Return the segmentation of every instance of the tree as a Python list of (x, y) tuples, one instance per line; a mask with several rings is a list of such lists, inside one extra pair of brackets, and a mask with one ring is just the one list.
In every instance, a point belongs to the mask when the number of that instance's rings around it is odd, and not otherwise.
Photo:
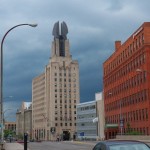
[(7, 138), (11, 136), (11, 137), (15, 137), (15, 132), (12, 130), (4, 130), (4, 138)]

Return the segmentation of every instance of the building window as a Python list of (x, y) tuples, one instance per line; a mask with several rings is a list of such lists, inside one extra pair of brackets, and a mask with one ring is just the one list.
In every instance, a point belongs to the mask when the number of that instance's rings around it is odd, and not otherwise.
[(145, 120), (144, 108), (143, 110), (142, 108), (142, 119)]
[(144, 44), (144, 34), (142, 34), (142, 44)]

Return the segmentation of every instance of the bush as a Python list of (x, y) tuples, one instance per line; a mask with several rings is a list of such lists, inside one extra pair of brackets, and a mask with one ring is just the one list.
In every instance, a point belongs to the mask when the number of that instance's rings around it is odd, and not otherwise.
[(126, 135), (141, 135), (143, 134), (137, 131), (129, 131), (131, 132), (127, 132)]

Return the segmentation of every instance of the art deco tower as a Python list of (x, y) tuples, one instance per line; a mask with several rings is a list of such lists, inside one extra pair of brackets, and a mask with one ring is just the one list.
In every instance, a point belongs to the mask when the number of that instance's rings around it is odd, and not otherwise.
[(79, 72), (78, 63), (76, 60), (72, 60), (72, 56), (70, 55), (69, 42), (67, 38), (68, 29), (66, 23), (63, 21), (60, 27), (58, 22), (54, 24), (53, 33), (54, 39), (52, 43), (51, 56), (49, 63), (45, 68), (45, 72), (39, 76), (33, 79), (32, 88), (33, 115), (33, 133), (35, 138), (46, 140), (54, 140), (58, 137), (62, 139), (67, 140), (74, 137), (76, 132), (76, 106), (79, 102)]

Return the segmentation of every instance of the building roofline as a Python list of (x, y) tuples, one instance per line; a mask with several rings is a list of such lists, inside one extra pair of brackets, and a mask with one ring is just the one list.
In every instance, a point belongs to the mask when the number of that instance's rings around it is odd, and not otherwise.
[(84, 102), (76, 105), (79, 106), (89, 104), (93, 103), (97, 103), (96, 102), (94, 99), (93, 101), (85, 102)]

